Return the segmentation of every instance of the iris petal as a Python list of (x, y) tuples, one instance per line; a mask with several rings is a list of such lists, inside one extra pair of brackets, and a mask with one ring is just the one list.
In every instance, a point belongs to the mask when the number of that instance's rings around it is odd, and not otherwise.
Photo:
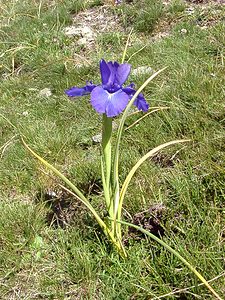
[(70, 97), (82, 96), (88, 93), (86, 89), (86, 86), (81, 88), (77, 87), (73, 87), (67, 90), (65, 90), (65, 93)]
[(88, 93), (91, 93), (92, 91), (96, 86), (97, 85), (92, 84), (92, 82), (89, 83), (88, 82), (85, 88)]
[(117, 70), (119, 64), (115, 62), (110, 61), (110, 62), (107, 63), (108, 67), (110, 71), (110, 75), (109, 77), (108, 84), (109, 86), (113, 86), (115, 81), (115, 78)]
[(103, 86), (104, 85), (108, 84), (111, 73), (110, 69), (108, 65), (105, 60), (102, 59), (100, 62), (100, 70), (102, 82)]
[(115, 83), (121, 86), (124, 84), (128, 77), (130, 73), (131, 69), (131, 65), (127, 64), (120, 64), (117, 69), (116, 72), (115, 79)]
[(129, 96), (121, 90), (118, 90), (118, 91), (112, 94), (110, 94), (110, 99), (106, 107), (106, 113), (107, 117), (112, 117), (116, 116), (122, 112), (126, 107), (129, 101)]
[(105, 113), (106, 103), (108, 100), (108, 92), (105, 90), (100, 86), (98, 86), (92, 91), (91, 96), (91, 104), (98, 113)]
[(129, 100), (129, 96), (121, 90), (118, 90), (118, 91), (114, 93), (110, 93), (102, 88), (103, 87), (99, 86), (92, 91), (91, 96), (91, 103), (95, 110), (99, 113), (106, 113), (107, 117), (113, 117), (119, 114), (124, 110), (127, 105)]
[(148, 111), (149, 107), (149, 105), (146, 101), (143, 95), (144, 94), (139, 94), (137, 98), (136, 99), (133, 104), (139, 109), (137, 110), (141, 110), (145, 112)]
[[(149, 109), (149, 105), (146, 101), (142, 93), (140, 93), (135, 100), (133, 104), (140, 110), (145, 111), (147, 111)], [(129, 95), (130, 100), (134, 95), (136, 92), (136, 90), (131, 87), (132, 86), (134, 85), (130, 85), (130, 86), (128, 86), (122, 89), (127, 95)]]
[(97, 86), (91, 83), (93, 82), (88, 83), (87, 81), (87, 85), (83, 87), (79, 88), (80, 87), (73, 87), (67, 90), (65, 90), (65, 93), (70, 97), (77, 97), (81, 96), (86, 95), (92, 92), (92, 90)]
[(130, 100), (132, 98), (136, 91), (136, 90), (132, 88), (133, 86), (134, 85), (129, 85), (131, 86), (128, 86), (124, 88), (121, 89), (124, 91), (128, 96), (129, 94)]

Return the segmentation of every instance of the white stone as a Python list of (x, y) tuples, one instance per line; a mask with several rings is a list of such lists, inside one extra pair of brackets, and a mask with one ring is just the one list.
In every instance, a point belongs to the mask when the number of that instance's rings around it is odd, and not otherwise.
[(82, 33), (82, 35), (92, 34), (90, 35), (94, 34), (93, 33), (90, 27), (86, 26), (85, 25), (82, 29), (81, 27)]
[(132, 75), (136, 76), (140, 75), (149, 74), (147, 73), (152, 73), (154, 72), (152, 68), (148, 66), (141, 66), (137, 68), (132, 71)]
[(192, 15), (194, 12), (194, 7), (188, 7), (185, 11), (188, 15)]
[(80, 45), (86, 45), (88, 42), (86, 38), (84, 37), (82, 38), (81, 38), (76, 42)]
[(183, 28), (179, 31), (183, 34), (186, 34), (187, 33), (187, 29)]
[(101, 143), (102, 139), (102, 134), (100, 134), (102, 133), (98, 134), (92, 137), (92, 141), (95, 143)]
[(51, 90), (49, 88), (45, 88), (43, 89), (39, 92), (39, 96), (44, 97), (50, 97), (52, 94)]

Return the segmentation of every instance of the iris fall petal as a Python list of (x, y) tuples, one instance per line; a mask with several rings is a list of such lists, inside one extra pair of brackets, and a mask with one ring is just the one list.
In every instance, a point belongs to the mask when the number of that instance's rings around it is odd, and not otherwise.
[(65, 90), (65, 93), (70, 97), (75, 97), (82, 96), (86, 94), (87, 94), (86, 87), (81, 88), (75, 87), (73, 87), (67, 90)]
[(129, 96), (127, 94), (120, 90), (114, 93), (110, 93), (104, 89), (100, 86), (98, 86), (92, 91), (91, 96), (91, 103), (93, 107), (97, 112), (101, 114), (106, 113), (107, 117), (113, 117), (119, 114), (124, 110), (127, 105), (129, 100)]

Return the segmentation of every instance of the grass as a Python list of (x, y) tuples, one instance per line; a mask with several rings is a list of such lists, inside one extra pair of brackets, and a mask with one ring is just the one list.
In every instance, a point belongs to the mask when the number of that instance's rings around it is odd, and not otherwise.
[[(101, 131), (101, 120), (88, 103), (88, 96), (70, 103), (64, 94), (63, 90), (76, 84), (81, 86), (89, 79), (99, 83), (98, 62), (103, 55), (105, 59), (120, 59), (130, 27), (134, 27), (127, 55), (133, 68), (147, 65), (156, 70), (168, 66), (167, 70), (145, 89), (144, 93), (151, 106), (169, 106), (169, 109), (151, 115), (124, 133), (121, 149), (120, 168), (121, 180), (124, 180), (129, 170), (139, 158), (152, 148), (167, 141), (180, 138), (190, 138), (192, 142), (183, 146), (174, 146), (144, 164), (132, 180), (125, 201), (124, 219), (130, 221), (134, 215), (160, 204), (165, 207), (163, 212), (142, 213), (142, 222), (151, 222), (153, 231), (159, 221), (162, 239), (182, 255), (199, 270), (206, 279), (215, 279), (210, 283), (223, 298), (224, 292), (224, 230), (224, 180), (224, 89), (224, 30), (222, 6), (195, 7), (193, 14), (186, 13), (187, 2), (173, 1), (167, 8), (159, 2), (145, 1), (112, 8), (112, 12), (119, 15), (125, 31), (99, 34), (93, 48), (81, 49), (72, 38), (65, 36), (63, 29), (72, 23), (72, 16), (101, 2), (59, 1), (54, 3), (46, 1), (3, 1), (1, 7), (1, 43), (0, 166), (0, 294), (2, 299), (156, 299), (171, 292), (167, 299), (213, 299), (209, 292), (204, 288), (181, 262), (156, 243), (124, 227), (124, 237), (128, 256), (128, 260), (121, 260), (106, 241), (92, 217), (76, 200), (63, 193), (56, 178), (48, 176), (43, 168), (25, 150), (18, 136), (18, 132), (4, 118), (9, 119), (24, 135), (28, 144), (37, 152), (59, 169), (92, 198), (92, 204), (104, 215), (101, 190), (99, 152), (99, 144), (93, 143), (92, 137)], [(137, 87), (141, 85), (149, 74), (131, 76)], [(48, 87), (53, 92), (50, 97), (41, 96), (39, 91)], [(127, 118), (126, 126), (131, 125), (142, 113)], [(166, 38), (153, 38), (163, 31), (170, 32)], [(153, 10), (151, 5), (160, 5), (161, 10)], [(189, 289), (174, 293), (185, 288)]]
[(162, 15), (163, 15), (163, 4), (161, 0), (153, 1), (149, 0), (146, 0), (142, 1), (135, 1), (130, 4), (132, 5), (128, 5), (125, 3), (123, 4), (121, 9), (119, 9), (122, 13), (125, 26), (129, 26), (131, 24), (137, 31), (142, 32), (146, 32), (148, 33), (152, 31)]

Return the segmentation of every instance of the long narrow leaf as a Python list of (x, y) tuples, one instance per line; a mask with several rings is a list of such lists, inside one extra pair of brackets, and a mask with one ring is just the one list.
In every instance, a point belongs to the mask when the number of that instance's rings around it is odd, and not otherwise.
[[(123, 246), (121, 242), (122, 241), (117, 241), (114, 237), (112, 233), (105, 223), (99, 216), (91, 205), (87, 205), (78, 197), (79, 200), (86, 205), (86, 206), (92, 213), (103, 230), (103, 231), (106, 235), (106, 236), (110, 238), (112, 243), (113, 243), (116, 248), (121, 255), (123, 257), (127, 257), (127, 255)], [(72, 192), (72, 191), (68, 189), (64, 186), (60, 184), (59, 184), (63, 189), (72, 195), (72, 196), (77, 197), (77, 195)]]
[(133, 29), (134, 28), (132, 28), (128, 36), (125, 47), (123, 52), (122, 61), (121, 63), (123, 64), (124, 63), (127, 51), (127, 50), (131, 36)]
[(35, 157), (47, 168), (53, 172), (67, 184), (74, 192), (74, 193), (70, 190), (63, 186), (62, 187), (71, 194), (83, 203), (89, 210), (94, 216), (97, 221), (104, 232), (111, 240), (114, 245), (115, 246), (122, 257), (126, 257), (126, 255), (125, 251), (123, 247), (121, 247), (121, 243), (117, 241), (110, 230), (105, 223), (100, 217), (88, 200), (76, 186), (67, 178), (59, 171), (53, 166), (46, 161), (32, 150), (25, 142), (23, 138), (21, 137), (22, 141), (24, 145), (31, 154)]
[(82, 199), (83, 202), (88, 202), (88, 200), (86, 198), (78, 188), (67, 178), (53, 166), (41, 157), (30, 148), (26, 143), (22, 137), (21, 138), (24, 145), (29, 151), (32, 155), (36, 157), (43, 165), (52, 171), (66, 183), (75, 193), (78, 197)]
[(117, 219), (120, 220), (123, 202), (125, 194), (127, 190), (129, 184), (133, 176), (137, 170), (141, 165), (143, 163), (149, 158), (155, 155), (156, 153), (165, 148), (172, 145), (187, 142), (191, 140), (174, 140), (163, 144), (162, 144), (155, 148), (150, 151), (146, 154), (136, 163), (127, 176), (124, 182), (121, 190), (119, 203), (118, 208), (118, 212)]
[(141, 117), (134, 122), (132, 124), (125, 128), (127, 129), (123, 130), (126, 131), (128, 130), (137, 124), (145, 118), (150, 115), (154, 113), (155, 112), (169, 109), (169, 107), (159, 107), (157, 108), (152, 110), (147, 113), (146, 113)]
[(211, 286), (206, 280), (190, 263), (182, 256), (175, 250), (167, 244), (162, 240), (154, 235), (148, 231), (140, 227), (130, 223), (122, 221), (117, 221), (120, 223), (124, 225), (132, 227), (140, 231), (154, 240), (164, 247), (171, 253), (174, 255), (186, 265), (199, 279), (210, 291), (215, 297), (215, 298), (219, 300), (223, 300), (218, 294)]
[(145, 87), (159, 74), (164, 71), (167, 67), (164, 68), (158, 71), (149, 77), (144, 83), (136, 92), (130, 101), (125, 110), (122, 116), (118, 130), (117, 136), (115, 149), (115, 153), (113, 165), (113, 183), (115, 187), (119, 184), (118, 181), (118, 177), (119, 177), (118, 173), (119, 157), (119, 147), (121, 139), (123, 129), (125, 121), (128, 115), (129, 111), (135, 100)]

